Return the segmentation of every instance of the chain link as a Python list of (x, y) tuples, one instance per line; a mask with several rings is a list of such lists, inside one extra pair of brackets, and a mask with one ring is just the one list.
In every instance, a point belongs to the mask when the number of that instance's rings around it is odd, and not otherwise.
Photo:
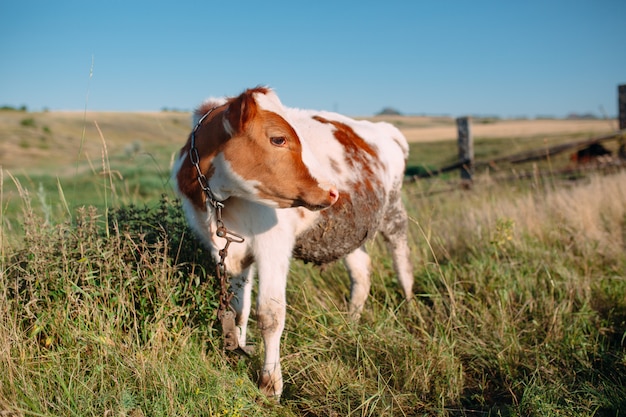
[[(192, 131), (190, 139), (190, 146), (189, 157), (197, 172), (197, 180), (199, 183), (205, 196), (206, 202), (211, 204), (212, 207), (217, 208), (219, 205), (220, 211), (223, 207), (223, 204), (217, 200), (209, 186), (208, 180), (200, 168), (200, 158), (196, 144), (196, 140), (195, 136), (197, 131), (203, 122), (217, 107), (213, 107), (200, 118)], [(221, 211), (220, 216), (221, 218)]]
[(200, 159), (196, 143), (195, 135), (202, 123), (217, 107), (213, 107), (199, 119), (191, 134), (189, 157), (197, 172), (197, 179), (205, 196), (205, 203), (207, 207), (207, 213), (212, 207), (215, 212), (216, 224), (216, 235), (226, 240), (226, 244), (219, 252), (219, 260), (216, 265), (216, 274), (220, 284), (219, 306), (217, 316), (221, 323), (224, 340), (224, 348), (231, 351), (240, 348), (245, 354), (250, 354), (250, 348), (239, 345), (238, 337), (238, 333), (235, 321), (236, 314), (231, 304), (234, 294), (229, 287), (229, 281), (225, 263), (228, 253), (228, 249), (231, 243), (244, 243), (244, 237), (227, 229), (224, 224), (222, 218), (222, 211), (224, 204), (216, 199), (209, 186), (208, 180), (200, 168)]

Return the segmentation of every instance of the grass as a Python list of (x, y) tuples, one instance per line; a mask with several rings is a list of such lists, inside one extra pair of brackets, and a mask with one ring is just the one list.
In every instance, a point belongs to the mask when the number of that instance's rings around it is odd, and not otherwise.
[[(296, 262), (291, 267), (286, 330), (283, 339), (283, 371), (286, 387), (281, 404), (274, 404), (261, 397), (255, 385), (261, 356), (246, 359), (223, 354), (215, 324), (214, 266), (187, 228), (178, 203), (167, 194), (167, 148), (140, 164), (121, 147), (71, 178), (33, 173), (2, 177), (2, 247), (0, 289), (0, 414), (19, 416), (60, 415), (193, 416), (618, 416), (626, 412), (626, 254), (626, 173), (592, 175), (566, 185), (559, 179), (541, 177), (513, 183), (498, 183), (489, 175), (479, 175), (472, 191), (457, 190), (431, 195), (431, 187), (448, 184), (441, 179), (406, 184), (404, 198), (411, 217), (412, 259), (415, 265), (415, 300), (406, 304), (396, 286), (391, 262), (379, 240), (368, 245), (374, 261), (372, 293), (359, 324), (347, 319), (348, 276), (339, 262), (322, 270)], [(252, 322), (249, 339), (260, 348), (260, 334)]]

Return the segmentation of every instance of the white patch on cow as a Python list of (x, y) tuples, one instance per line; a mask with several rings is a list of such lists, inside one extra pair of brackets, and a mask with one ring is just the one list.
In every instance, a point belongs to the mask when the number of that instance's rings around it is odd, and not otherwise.
[(178, 195), (181, 195), (180, 189), (179, 189), (177, 180), (177, 176), (184, 161), (188, 157), (188, 153), (184, 152), (179, 154), (178, 158), (174, 160), (171, 170), (171, 183), (173, 184), (174, 188)]
[[(340, 143), (333, 136), (334, 127), (329, 124), (322, 124), (312, 118), (318, 113), (316, 112), (297, 109), (288, 109), (288, 117), (293, 120), (293, 124), (297, 127), (297, 132), (300, 137), (303, 148), (303, 153), (302, 157), (305, 164), (309, 169), (312, 176), (320, 181), (326, 181), (332, 183), (340, 189), (353, 179), (347, 166), (345, 166), (343, 156), (344, 150)], [(339, 176), (333, 167), (333, 163), (338, 164), (343, 174)], [(351, 176), (346, 179), (345, 175)]]
[[(338, 187), (337, 180), (330, 166), (330, 161), (327, 159), (321, 159), (316, 156), (314, 148), (310, 146), (309, 134), (301, 131), (299, 129), (295, 131), (301, 139), (302, 153), (302, 158), (303, 162), (308, 169), (312, 177), (315, 178), (323, 189), (328, 190), (330, 186)], [(332, 142), (327, 145), (332, 146)], [(328, 135), (323, 135), (320, 137), (324, 137)]]
[(212, 161), (212, 164), (215, 169), (214, 173), (209, 179), (209, 185), (215, 198), (219, 201), (224, 201), (232, 197), (238, 197), (262, 204), (269, 207), (278, 208), (279, 204), (273, 200), (262, 198), (258, 195), (257, 189), (262, 183), (253, 179), (245, 179), (238, 174), (230, 162), (224, 156), (220, 151)]
[(273, 90), (270, 90), (266, 93), (256, 92), (253, 96), (257, 104), (261, 109), (273, 112), (278, 114), (284, 117), (284, 111), (285, 109), (280, 100), (276, 94)]
[(223, 126), (227, 134), (232, 137), (235, 133), (236, 133), (227, 117), (224, 117), (223, 120)]
[[(214, 168), (214, 172), (209, 179), (209, 185), (215, 197), (218, 201), (223, 201), (233, 196), (238, 197), (247, 198), (254, 201), (259, 199), (256, 193), (256, 187), (260, 182), (252, 180), (247, 180), (240, 176), (232, 166), (230, 162), (225, 158), (223, 153), (219, 152), (213, 159), (211, 163)], [(258, 198), (249, 198), (253, 196)]]

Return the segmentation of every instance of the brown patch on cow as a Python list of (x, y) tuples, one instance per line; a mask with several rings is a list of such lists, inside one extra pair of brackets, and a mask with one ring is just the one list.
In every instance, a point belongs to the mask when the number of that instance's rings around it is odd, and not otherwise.
[(213, 101), (207, 101), (203, 103), (200, 106), (194, 110), (194, 114), (198, 119), (205, 115), (207, 113), (212, 109), (220, 106), (224, 103), (220, 103)]
[(345, 150), (345, 161), (350, 168), (362, 170), (362, 175), (365, 179), (374, 177), (374, 168), (378, 168), (380, 163), (378, 159), (378, 151), (375, 146), (369, 144), (361, 137), (349, 126), (343, 123), (326, 119), (320, 116), (313, 116), (313, 119), (321, 123), (330, 124), (335, 128), (333, 134), (335, 138)]
[(255, 259), (252, 253), (248, 251), (240, 262), (240, 266), (241, 270), (243, 270), (251, 266), (255, 261)]
[(321, 123), (330, 124), (335, 127), (334, 136), (344, 148), (348, 156), (360, 158), (364, 156), (363, 152), (373, 158), (377, 158), (378, 154), (377, 150), (358, 135), (354, 131), (351, 127), (343, 123), (326, 119), (320, 116), (313, 116), (313, 119)]
[(251, 95), (256, 93), (265, 94), (269, 93), (271, 90), (270, 88), (263, 86), (256, 86), (256, 87), (246, 90), (245, 94), (247, 94)]
[(335, 159), (331, 158), (330, 157), (329, 163), (330, 161), (330, 166), (333, 171), (338, 174), (341, 174), (342, 172), (340, 165)]
[[(195, 133), (195, 145), (198, 151), (200, 171), (209, 179), (213, 174), (213, 167), (210, 165), (212, 160), (229, 137), (223, 126), (223, 114), (226, 107), (216, 108), (205, 120), (204, 120)], [(198, 180), (198, 174), (196, 168), (191, 161), (189, 154), (191, 147), (191, 133), (186, 143), (180, 151), (180, 156), (184, 157), (179, 170), (176, 175), (177, 183), (180, 192), (188, 198), (197, 209), (206, 210), (205, 201), (205, 196)]]
[(270, 309), (265, 309), (257, 311), (257, 324), (259, 329), (262, 334), (268, 333), (272, 334), (278, 329), (279, 325), (278, 317), (277, 312)]

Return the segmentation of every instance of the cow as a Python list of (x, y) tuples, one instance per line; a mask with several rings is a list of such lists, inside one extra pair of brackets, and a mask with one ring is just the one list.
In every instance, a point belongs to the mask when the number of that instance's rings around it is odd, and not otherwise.
[(607, 162), (612, 157), (612, 152), (604, 147), (603, 145), (597, 142), (594, 142), (572, 154), (570, 158), (571, 161), (577, 164), (589, 164), (595, 162), (600, 162), (598, 163)]
[(279, 400), (283, 387), (280, 360), (280, 340), (285, 325), (287, 276), (292, 258), (323, 265), (344, 258), (351, 282), (349, 313), (355, 319), (359, 318), (370, 289), (371, 261), (364, 244), (380, 232), (390, 248), (399, 284), (406, 300), (412, 297), (413, 275), (408, 242), (408, 218), (402, 202), (401, 188), (408, 151), (406, 139), (396, 127), (384, 122), (357, 121), (333, 112), (305, 110), (284, 106), (274, 91), (267, 87), (255, 87), (245, 91), (238, 96), (207, 101), (196, 110), (196, 124), (173, 167), (172, 177), (189, 224), (218, 260), (220, 249), (228, 243), (223, 234), (216, 233), (219, 223), (243, 238), (243, 242), (230, 245), (223, 263), (230, 276), (231, 289), (234, 293), (231, 304), (236, 313), (239, 346), (246, 346), (247, 323), (251, 309), (251, 290), (254, 276), (258, 276), (256, 317), (264, 345), (264, 360), (259, 379), (261, 393)]

